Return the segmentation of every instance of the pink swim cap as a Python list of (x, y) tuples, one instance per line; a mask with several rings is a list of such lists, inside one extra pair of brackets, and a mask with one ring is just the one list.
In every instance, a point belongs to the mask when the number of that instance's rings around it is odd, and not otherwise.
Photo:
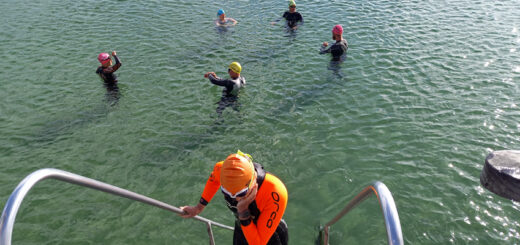
[(100, 53), (98, 56), (98, 61), (102, 64), (103, 64), (107, 63), (110, 59), (110, 57), (108, 53)]
[(332, 30), (333, 33), (336, 34), (341, 34), (343, 33), (343, 29), (341, 25), (337, 24), (339, 25), (334, 26)]

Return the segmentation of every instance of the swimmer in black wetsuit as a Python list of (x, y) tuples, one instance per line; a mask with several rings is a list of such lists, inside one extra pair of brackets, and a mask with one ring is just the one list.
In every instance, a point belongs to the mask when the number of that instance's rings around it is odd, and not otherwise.
[(332, 60), (335, 61), (340, 61), (344, 59), (346, 55), (348, 49), (348, 45), (347, 40), (342, 37), (343, 29), (341, 25), (335, 25), (332, 31), (332, 39), (336, 41), (334, 44), (327, 48), (328, 44), (327, 42), (324, 42), (320, 51), (320, 54), (331, 53), (332, 55)]
[(229, 66), (228, 73), (231, 79), (224, 79), (217, 77), (214, 72), (207, 72), (204, 77), (209, 79), (211, 83), (219, 86), (223, 86), (224, 88), (221, 99), (218, 103), (219, 105), (216, 110), (219, 116), (226, 107), (232, 106), (234, 110), (238, 111), (238, 106), (237, 102), (239, 90), (245, 86), (246, 82), (245, 78), (240, 75), (242, 69), (240, 64), (237, 62), (232, 62)]
[(121, 64), (121, 63), (117, 56), (116, 51), (113, 51), (112, 54), (116, 62), (116, 64), (112, 66), (112, 61), (108, 53), (100, 53), (98, 56), (98, 60), (101, 64), (102, 65), (97, 68), (96, 72), (106, 84), (116, 84), (117, 82), (117, 78), (115, 74), (113, 73), (116, 71), (120, 68)]
[(108, 53), (100, 53), (98, 56), (98, 60), (102, 65), (97, 68), (96, 72), (104, 82), (104, 86), (106, 87), (107, 91), (107, 99), (117, 102), (119, 98), (119, 89), (117, 85), (117, 76), (113, 73), (120, 68), (121, 64), (120, 60), (117, 56), (116, 51), (113, 51), (112, 54), (116, 62), (116, 64), (112, 66), (112, 61)]
[[(295, 30), (304, 23), (302, 15), (298, 12), (296, 12), (296, 5), (294, 1), (295, 0), (290, 0), (289, 5), (289, 11), (287, 11), (283, 14), (282, 18), (285, 18), (287, 23), (288, 28)], [(281, 18), (270, 23), (273, 25), (277, 23), (277, 22), (281, 20)]]

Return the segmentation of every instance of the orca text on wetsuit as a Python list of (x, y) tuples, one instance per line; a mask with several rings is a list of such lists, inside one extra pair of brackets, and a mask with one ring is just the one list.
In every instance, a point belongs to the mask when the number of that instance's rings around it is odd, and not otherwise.
[[(228, 208), (234, 213), (237, 218), (233, 240), (233, 244), (248, 244), (252, 245), (263, 244), (277, 244), (286, 245), (288, 242), (288, 232), (286, 223), (282, 218), (285, 211), (288, 199), (288, 193), (286, 188), (282, 181), (277, 177), (265, 171), (260, 164), (254, 162), (254, 167), (257, 177), (258, 190), (255, 199), (248, 207), (252, 220), (239, 220), (237, 210), (237, 201), (224, 193), (224, 197)], [(215, 164), (214, 168), (207, 181), (199, 202), (205, 206), (209, 203), (221, 186), (221, 171), (224, 161)]]

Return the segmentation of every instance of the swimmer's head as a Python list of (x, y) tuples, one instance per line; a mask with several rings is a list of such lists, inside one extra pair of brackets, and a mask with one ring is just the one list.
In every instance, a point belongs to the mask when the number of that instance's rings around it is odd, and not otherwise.
[(332, 33), (338, 35), (342, 35), (343, 31), (343, 27), (342, 26), (338, 24), (339, 25), (334, 26), (332, 30)]
[(220, 180), (223, 193), (233, 198), (244, 196), (249, 192), (255, 181), (255, 176), (256, 174), (252, 160), (245, 154), (239, 151), (238, 153), (229, 155), (224, 161), (222, 165), (220, 176)]
[(106, 65), (107, 64), (111, 61), (110, 56), (108, 53), (100, 53), (98, 56), (98, 60), (102, 65)]
[(223, 9), (219, 9), (217, 13), (217, 17), (219, 17), (224, 14), (225, 16), (225, 11)]
[(296, 8), (296, 4), (294, 0), (290, 0), (289, 3), (289, 8), (291, 9), (292, 8)]
[(230, 70), (238, 74), (240, 74), (242, 69), (241, 65), (237, 62), (232, 62), (229, 66), (229, 70)]

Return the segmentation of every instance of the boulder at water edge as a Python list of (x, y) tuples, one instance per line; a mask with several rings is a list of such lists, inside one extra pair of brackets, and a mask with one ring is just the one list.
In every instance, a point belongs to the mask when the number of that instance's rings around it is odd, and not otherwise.
[(481, 173), (480, 181), (483, 186), (490, 191), (500, 196), (517, 201), (520, 201), (520, 151), (514, 150), (504, 150), (502, 151), (494, 151), (487, 156), (484, 167)]

